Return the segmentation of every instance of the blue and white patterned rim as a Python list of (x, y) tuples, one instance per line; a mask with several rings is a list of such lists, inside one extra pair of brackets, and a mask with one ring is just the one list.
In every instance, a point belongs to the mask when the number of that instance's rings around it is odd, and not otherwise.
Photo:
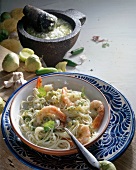
[[(106, 131), (100, 139), (92, 146), (87, 149), (99, 160), (105, 159), (111, 161), (113, 161), (119, 157), (127, 148), (131, 142), (133, 138), (135, 131), (135, 116), (130, 104), (126, 98), (116, 89), (112, 86), (104, 81), (92, 76), (76, 73), (59, 73), (65, 75), (70, 75), (78, 78), (83, 79), (91, 83), (99, 89), (106, 97), (111, 108), (111, 117), (110, 122)], [(14, 92), (8, 100), (4, 109), (1, 122), (2, 131), (3, 137), (8, 147), (15, 157), (23, 163), (28, 166), (34, 169), (55, 170), (77, 170), (75, 169), (82, 170), (87, 170), (88, 168), (80, 156), (81, 155), (76, 154), (65, 156), (57, 157), (59, 156), (51, 156), (42, 154), (30, 148), (20, 141), (16, 135), (11, 127), (9, 117), (9, 113), (11, 102), (14, 96), (21, 87), (16, 91)], [(58, 73), (45, 75), (48, 76), (55, 74), (60, 74)], [(32, 81), (37, 78), (35, 78), (26, 83), (26, 84)]]

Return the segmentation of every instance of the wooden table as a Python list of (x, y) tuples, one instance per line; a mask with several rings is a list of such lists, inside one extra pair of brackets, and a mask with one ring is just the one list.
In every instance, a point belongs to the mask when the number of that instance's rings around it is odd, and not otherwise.
[[(2, 134), (0, 129), (0, 159), (0, 169), (3, 170), (17, 169), (24, 170), (24, 169), (28, 170), (31, 168), (27, 167), (18, 161), (12, 154), (7, 147), (2, 137)], [(122, 169), (123, 167), (123, 170), (129, 170), (131, 166), (131, 169), (134, 170), (136, 165), (136, 144), (135, 146), (136, 140), (136, 136), (135, 136), (132, 142), (124, 154), (118, 159), (114, 162), (118, 170)], [(11, 76), (10, 72), (9, 74), (8, 74), (2, 71), (0, 73), (0, 95), (6, 102), (8, 98), (11, 95), (14, 90), (13, 88), (5, 89), (2, 84), (4, 80), (8, 80)], [(1, 50), (0, 59), (0, 70), (2, 70), (1, 65), (3, 58), (6, 54), (10, 52), (10, 51), (6, 49), (1, 46), (0, 47), (0, 52)], [(25, 77), (25, 79), (29, 80), (35, 76), (34, 74), (26, 73), (28, 72), (23, 72)]]
[[(111, 84), (115, 87), (127, 98), (131, 105), (135, 113), (136, 111), (136, 72), (136, 20), (135, 22), (136, 14), (136, 9), (135, 11), (136, 1), (134, 0), (118, 0), (114, 1), (102, 0), (103, 1), (95, 0), (87, 0), (83, 1), (75, 0), (64, 1), (60, 0), (50, 0), (50, 2), (46, 2), (43, 0), (39, 1), (33, 0), (32, 3), (34, 5), (41, 8), (56, 9), (64, 10), (72, 8), (76, 9), (82, 12), (87, 16), (87, 20), (84, 25), (82, 29), (79, 37), (73, 49), (83, 46), (85, 47), (84, 55), (86, 55), (87, 59), (82, 65), (74, 69), (66, 68), (70, 72), (77, 72), (86, 74), (94, 76), (99, 78)], [(0, 170), (10, 170), (14, 169), (19, 170), (30, 170), (30, 168), (26, 166), (14, 157), (7, 147), (5, 143), (2, 138), (1, 131), (0, 134)], [(126, 151), (116, 160), (114, 162), (118, 170), (136, 170), (136, 134), (131, 143)], [(15, 3), (7, 4), (6, 0), (2, 0), (0, 5), (2, 12), (9, 11), (13, 8), (23, 6), (32, 1), (23, 1), (19, 0)], [(10, 74), (5, 74), (4, 72), (0, 72), (0, 96), (4, 96), (3, 97), (6, 101), (13, 91), (11, 90), (6, 90), (2, 88), (2, 84), (3, 80), (7, 80), (10, 76)], [(102, 48), (102, 43), (96, 43), (91, 40), (94, 35), (99, 35), (101, 39), (105, 38), (108, 39), (109, 47)], [(0, 71), (3, 57), (9, 52), (0, 47)], [(25, 77), (27, 80), (33, 77), (33, 75), (26, 73)], [(73, 60), (78, 61), (78, 57), (74, 57)]]

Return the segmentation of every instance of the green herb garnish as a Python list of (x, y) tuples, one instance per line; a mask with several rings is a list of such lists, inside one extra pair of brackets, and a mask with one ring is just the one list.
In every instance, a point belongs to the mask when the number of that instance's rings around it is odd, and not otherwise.
[(84, 98), (85, 96), (85, 89), (86, 88), (82, 87), (81, 92), (81, 97)]
[(38, 97), (42, 98), (40, 97), (45, 97), (46, 96), (46, 92), (44, 88), (45, 87), (40, 87), (39, 86), (38, 91), (39, 92)]
[(44, 123), (43, 126), (44, 127), (44, 131), (47, 132), (51, 129), (54, 129), (55, 125), (55, 122), (51, 120), (49, 120), (49, 121)]
[(109, 47), (109, 43), (103, 43), (102, 45), (102, 49), (103, 48)]

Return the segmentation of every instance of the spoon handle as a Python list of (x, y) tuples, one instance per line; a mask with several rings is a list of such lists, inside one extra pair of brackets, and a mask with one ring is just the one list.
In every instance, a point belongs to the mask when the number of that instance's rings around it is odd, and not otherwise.
[(82, 145), (70, 131), (66, 128), (64, 128), (65, 130), (70, 136), (72, 140), (75, 144), (81, 155), (85, 161), (87, 165), (91, 168), (93, 168), (93, 170), (100, 170), (100, 165), (96, 158)]

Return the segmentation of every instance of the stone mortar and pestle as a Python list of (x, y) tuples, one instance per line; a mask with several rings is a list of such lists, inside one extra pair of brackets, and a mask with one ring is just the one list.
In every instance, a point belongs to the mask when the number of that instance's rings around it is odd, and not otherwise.
[[(19, 39), (23, 48), (29, 48), (34, 50), (35, 54), (36, 54), (43, 59), (47, 66), (54, 66), (63, 60), (63, 58), (68, 51), (73, 47), (77, 40), (81, 30), (82, 26), (85, 22), (86, 20), (86, 16), (80, 12), (74, 9), (69, 9), (65, 11), (55, 10), (50, 9), (46, 10), (42, 10), (38, 8), (28, 5), (26, 5), (23, 10), (24, 16), (18, 23), (17, 25), (17, 29), (19, 37)], [(56, 18), (60, 18), (66, 21), (70, 24), (72, 28), (72, 32), (66, 36), (54, 39), (49, 39), (39, 38), (31, 35), (26, 31), (28, 26), (30, 25), (38, 32), (43, 32), (48, 30), (51, 31), (53, 30), (55, 26)]]

